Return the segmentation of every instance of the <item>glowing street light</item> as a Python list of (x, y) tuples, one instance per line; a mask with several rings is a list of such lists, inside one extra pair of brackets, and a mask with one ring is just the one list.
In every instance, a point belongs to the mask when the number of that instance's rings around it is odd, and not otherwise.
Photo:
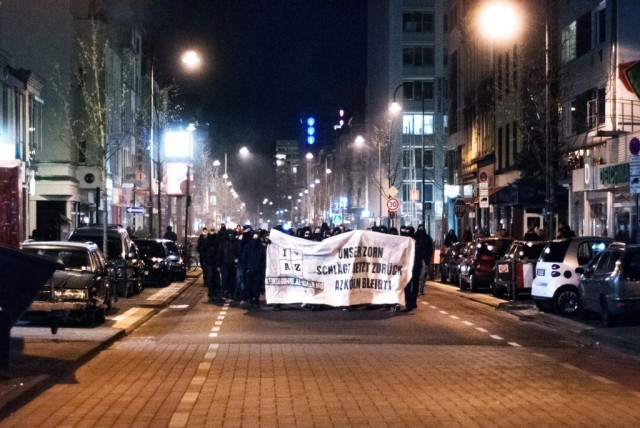
[(189, 69), (193, 70), (199, 68), (202, 61), (198, 53), (194, 50), (190, 50), (185, 52), (182, 56), (181, 60), (184, 65)]

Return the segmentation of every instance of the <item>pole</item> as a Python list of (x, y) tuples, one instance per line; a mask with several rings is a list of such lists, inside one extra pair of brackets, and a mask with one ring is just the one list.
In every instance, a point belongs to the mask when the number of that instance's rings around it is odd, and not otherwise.
[(381, 141), (378, 141), (378, 155), (379, 189), (379, 216), (378, 225), (381, 226), (382, 220), (382, 198), (383, 196), (382, 191), (383, 187), (382, 182), (382, 176), (381, 153)]
[[(422, 187), (420, 193), (422, 197), (422, 224), (425, 225), (425, 217), (426, 213), (425, 206), (425, 174), (424, 157), (425, 151), (425, 137), (424, 139), (425, 131), (425, 117), (424, 94), (421, 89), (422, 113), (422, 119), (421, 142), (422, 146), (421, 161), (421, 175)], [(430, 234), (430, 230), (427, 230), (427, 233)]]
[(554, 198), (553, 183), (553, 167), (551, 159), (550, 113), (550, 69), (549, 46), (549, 23), (548, 14), (549, 0), (546, 1), (547, 6), (545, 14), (545, 132), (545, 165), (547, 173), (545, 177), (545, 188), (546, 192), (545, 199), (545, 207), (547, 219), (547, 239), (554, 239), (554, 229), (553, 224), (554, 220), (553, 207)]
[(185, 247), (188, 242), (189, 215), (189, 209), (191, 196), (190, 195), (190, 165), (188, 165), (187, 168), (186, 192), (185, 215), (185, 221), (184, 242)]

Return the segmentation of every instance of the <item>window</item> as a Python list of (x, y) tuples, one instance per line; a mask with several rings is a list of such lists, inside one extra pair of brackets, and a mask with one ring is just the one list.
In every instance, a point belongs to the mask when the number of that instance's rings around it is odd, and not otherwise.
[(592, 47), (592, 20), (591, 13), (586, 13), (578, 19), (577, 23), (576, 38), (576, 57), (580, 57), (590, 51)]
[(425, 149), (421, 157), (422, 148), (409, 148), (407, 149), (403, 149), (402, 166), (404, 168), (410, 168), (421, 169), (424, 161), (424, 168), (433, 168), (434, 162), (433, 153), (433, 149)]
[[(433, 134), (434, 130), (434, 118), (432, 114), (426, 114), (423, 116), (420, 114), (403, 114), (403, 134), (408, 135), (428, 135)], [(424, 123), (424, 133), (423, 130), (423, 121)]]
[(423, 201), (429, 202), (433, 202), (434, 198), (434, 187), (432, 183), (426, 183), (424, 184), (423, 193)]
[(423, 81), (419, 80), (417, 81), (408, 81), (404, 83), (403, 90), (404, 98), (410, 100), (420, 100), (423, 96), (425, 100), (426, 99), (434, 99), (434, 86), (433, 81)]
[(593, 129), (605, 123), (605, 90), (606, 89), (602, 88), (592, 90), (592, 99), (588, 102), (587, 109), (587, 118), (589, 129)]
[(433, 13), (429, 12), (404, 12), (403, 15), (403, 32), (434, 32), (434, 18)]
[(598, 44), (606, 41), (606, 16), (605, 1), (601, 5), (601, 9), (597, 10), (595, 14), (594, 36), (595, 38), (594, 46)]
[(434, 46), (405, 46), (403, 49), (403, 66), (434, 66)]
[(574, 21), (562, 30), (562, 45), (561, 49), (562, 53), (562, 63), (565, 64), (572, 60), (576, 58), (576, 22)]

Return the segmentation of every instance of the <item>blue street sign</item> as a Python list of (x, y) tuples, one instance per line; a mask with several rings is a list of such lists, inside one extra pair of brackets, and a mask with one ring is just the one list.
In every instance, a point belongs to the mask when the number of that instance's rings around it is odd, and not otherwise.
[(145, 210), (145, 208), (143, 207), (128, 207), (124, 209), (126, 213), (135, 214), (144, 214)]

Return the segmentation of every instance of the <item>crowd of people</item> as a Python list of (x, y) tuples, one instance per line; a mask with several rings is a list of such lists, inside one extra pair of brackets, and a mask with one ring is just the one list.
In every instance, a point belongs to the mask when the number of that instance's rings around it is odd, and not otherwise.
[[(233, 229), (227, 229), (223, 223), (219, 229), (203, 227), (196, 246), (203, 272), (204, 283), (207, 288), (209, 301), (216, 303), (228, 299), (243, 302), (250, 307), (260, 307), (260, 294), (264, 291), (266, 267), (266, 250), (269, 243), (269, 230), (254, 229), (249, 225), (238, 225)], [(415, 257), (412, 269), (412, 279), (405, 287), (405, 311), (410, 312), (417, 308), (417, 296), (424, 293), (425, 278), (430, 274), (431, 261), (434, 249), (432, 239), (421, 223), (416, 230), (411, 226), (402, 226), (399, 231), (395, 227), (373, 226), (370, 231), (409, 237), (415, 240)], [(281, 225), (274, 228), (280, 231), (304, 239), (318, 241), (349, 231), (343, 224), (331, 228), (326, 222), (320, 226), (312, 227), (307, 226), (296, 229), (284, 229)]]

